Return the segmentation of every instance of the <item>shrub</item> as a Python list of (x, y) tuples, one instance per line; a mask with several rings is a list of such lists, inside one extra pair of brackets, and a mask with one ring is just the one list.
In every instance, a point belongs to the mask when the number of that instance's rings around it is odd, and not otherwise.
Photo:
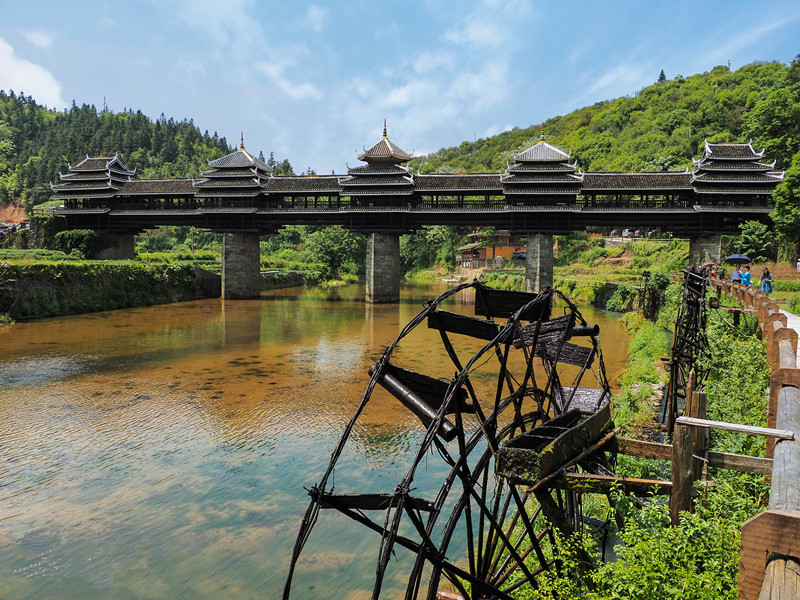
[(606, 307), (607, 310), (618, 312), (626, 312), (633, 309), (638, 298), (638, 292), (636, 288), (627, 284), (620, 283), (608, 301)]

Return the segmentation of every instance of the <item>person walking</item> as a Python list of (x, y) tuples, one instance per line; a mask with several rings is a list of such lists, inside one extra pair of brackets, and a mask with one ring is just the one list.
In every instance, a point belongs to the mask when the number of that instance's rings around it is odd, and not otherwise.
[(740, 283), (741, 281), (741, 272), (739, 266), (740, 265), (735, 265), (735, 267), (732, 273), (731, 277), (731, 281), (733, 282)]
[(751, 280), (750, 265), (744, 265), (740, 274), (741, 284), (749, 287), (751, 284)]
[(773, 291), (773, 284), (774, 278), (769, 269), (765, 267), (762, 272), (759, 282), (761, 291), (766, 294), (771, 294)]

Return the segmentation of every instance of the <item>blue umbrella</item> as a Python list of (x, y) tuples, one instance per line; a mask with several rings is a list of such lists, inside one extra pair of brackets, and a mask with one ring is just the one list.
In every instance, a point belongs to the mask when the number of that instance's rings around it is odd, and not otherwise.
[(741, 254), (734, 254), (725, 258), (724, 261), (728, 263), (740, 265), (750, 263), (751, 259), (745, 255)]

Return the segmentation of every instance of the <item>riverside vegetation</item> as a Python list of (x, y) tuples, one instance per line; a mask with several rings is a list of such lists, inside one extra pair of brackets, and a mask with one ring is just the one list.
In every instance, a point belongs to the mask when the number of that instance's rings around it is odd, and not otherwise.
[[(596, 502), (583, 507), (585, 514), (610, 523), (612, 540), (616, 535), (615, 560), (601, 564), (596, 571), (583, 572), (578, 560), (578, 546), (595, 553), (603, 534), (586, 527), (580, 538), (565, 544), (567, 550), (562, 571), (549, 573), (542, 580), (539, 589), (521, 597), (539, 599), (582, 597), (591, 600), (646, 598), (653, 600), (691, 599), (732, 599), (737, 598), (741, 523), (767, 507), (769, 488), (762, 476), (710, 468), (708, 477), (715, 485), (700, 489), (693, 512), (683, 514), (679, 525), (671, 527), (667, 497), (654, 496), (641, 503), (618, 489), (612, 493), (625, 528), (618, 532), (608, 503)], [(709, 320), (708, 335), (711, 348), (710, 376), (706, 384), (708, 418), (765, 427), (770, 373), (763, 344), (755, 338), (755, 320), (748, 315), (735, 333), (712, 311)], [(682, 289), (673, 283), (665, 292), (666, 301), (655, 323), (629, 312), (624, 316), (632, 335), (629, 366), (619, 380), (622, 389), (613, 397), (615, 421), (627, 437), (652, 438), (658, 433), (657, 418), (658, 395), (667, 378), (659, 359), (668, 353), (671, 336), (665, 328), (675, 317)], [(712, 450), (742, 454), (764, 455), (764, 438), (729, 432), (711, 431)], [(670, 463), (619, 455), (617, 465), (618, 475), (669, 480)]]

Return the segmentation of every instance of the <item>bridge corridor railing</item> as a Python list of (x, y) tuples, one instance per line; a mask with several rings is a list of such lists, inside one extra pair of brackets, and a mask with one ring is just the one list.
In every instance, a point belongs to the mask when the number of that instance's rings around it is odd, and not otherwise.
[[(283, 197), (271, 196), (242, 199), (181, 197), (136, 199), (121, 198), (99, 199), (73, 199), (65, 201), (64, 206), (68, 209), (100, 209), (136, 211), (203, 210), (217, 210), (250, 208), (266, 211), (306, 212), (363, 210), (364, 211), (399, 210), (415, 212), (474, 210), (474, 211), (573, 210), (592, 212), (627, 210), (633, 212), (641, 210), (691, 210), (699, 202), (695, 199), (658, 197), (654, 198), (598, 198), (587, 196), (558, 198), (552, 196), (534, 200), (510, 197), (494, 196), (485, 197), (457, 196), (440, 197), (426, 196), (407, 198), (364, 199), (334, 196)], [(748, 209), (770, 208), (768, 204), (759, 200), (749, 199), (739, 200), (714, 199), (701, 202), (700, 206), (709, 208)]]

